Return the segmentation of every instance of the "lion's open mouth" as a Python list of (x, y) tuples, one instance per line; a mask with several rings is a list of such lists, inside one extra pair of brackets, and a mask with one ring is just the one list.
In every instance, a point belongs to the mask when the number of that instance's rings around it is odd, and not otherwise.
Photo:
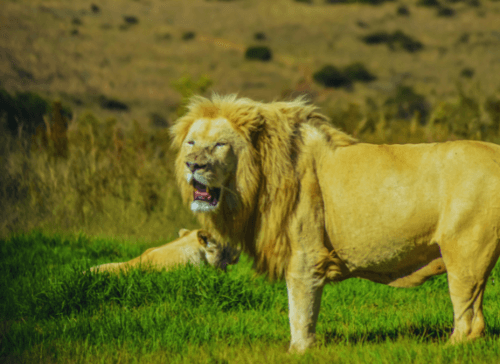
[(211, 188), (193, 179), (193, 185), (194, 189), (193, 196), (194, 201), (203, 201), (208, 203), (212, 206), (216, 206), (219, 201), (221, 192), (221, 188)]

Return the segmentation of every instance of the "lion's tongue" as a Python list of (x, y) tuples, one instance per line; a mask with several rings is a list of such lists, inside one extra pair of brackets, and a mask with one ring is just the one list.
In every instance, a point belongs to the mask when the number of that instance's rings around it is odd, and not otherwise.
[(197, 200), (210, 200), (211, 196), (209, 192), (202, 191), (194, 189), (194, 199)]
[(194, 200), (199, 200), (210, 201), (211, 197), (212, 197), (210, 193), (209, 194), (209, 189), (204, 185), (196, 181), (194, 181)]

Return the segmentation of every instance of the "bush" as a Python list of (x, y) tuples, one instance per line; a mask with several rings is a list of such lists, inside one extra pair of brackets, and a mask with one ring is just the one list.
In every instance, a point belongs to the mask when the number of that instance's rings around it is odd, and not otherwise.
[(365, 43), (371, 45), (373, 45), (385, 43), (389, 43), (391, 39), (391, 35), (386, 32), (383, 31), (379, 32), (375, 32), (365, 36), (362, 38)]
[(6, 91), (0, 88), (0, 118), (2, 118), (6, 128), (12, 135), (17, 135), (20, 128), (25, 133), (33, 135), (39, 127), (45, 128), (45, 123), (43, 117), (45, 115), (49, 112), (50, 108), (48, 101), (47, 101), (35, 93), (27, 92), (19, 93), (13, 97)]
[(341, 70), (332, 65), (327, 65), (318, 71), (313, 75), (313, 79), (318, 83), (326, 87), (348, 87), (352, 85), (352, 83), (357, 81), (362, 82), (370, 82), (376, 79), (376, 77), (368, 71), (362, 63), (357, 62), (349, 65)]
[(493, 134), (498, 134), (500, 131), (500, 99), (491, 97), (490, 97), (486, 100), (485, 105), (485, 110), (488, 114), (491, 119), (492, 123), (491, 127), (492, 127)]
[(196, 33), (192, 31), (187, 31), (182, 34), (182, 40), (187, 41), (192, 40), (196, 37)]
[(346, 74), (334, 66), (330, 65), (326, 65), (320, 70), (313, 74), (313, 79), (318, 83), (326, 87), (336, 87), (334, 88), (349, 86), (351, 85), (351, 80), (345, 75)]
[(123, 16), (123, 20), (129, 25), (135, 25), (139, 23), (139, 19), (135, 16)]
[(263, 32), (256, 32), (254, 35), (254, 39), (258, 41), (263, 41), (267, 39), (267, 37), (265, 33)]
[(397, 9), (396, 13), (400, 16), (409, 16), (410, 14), (410, 12), (407, 6), (403, 5), (400, 5)]
[(269, 47), (263, 46), (254, 46), (247, 48), (247, 49), (245, 53), (245, 58), (249, 60), (251, 60), (270, 61), (272, 58), (272, 53)]
[(389, 117), (393, 118), (410, 120), (414, 117), (415, 113), (419, 113), (421, 123), (424, 124), (430, 112), (430, 104), (423, 95), (417, 94), (412, 87), (406, 86), (398, 86), (393, 96), (387, 99), (384, 105), (389, 109)]
[(362, 63), (358, 62), (350, 65), (344, 68), (344, 75), (352, 81), (369, 82), (370, 82), (376, 79), (376, 77), (368, 71)]
[(392, 38), (389, 44), (390, 49), (395, 49), (399, 47), (409, 52), (415, 52), (420, 50), (423, 48), (423, 44), (407, 35), (401, 31), (398, 30), (393, 33)]
[(474, 76), (474, 69), (466, 67), (467, 68), (462, 69), (461, 73), (460, 74), (462, 77), (471, 78)]
[(408, 52), (415, 52), (420, 50), (423, 48), (423, 44), (419, 41), (414, 39), (403, 32), (398, 30), (391, 34), (387, 32), (382, 31), (373, 33), (365, 36), (362, 39), (366, 44), (371, 45), (386, 43), (390, 49), (395, 50), (400, 48)]
[(417, 3), (417, 5), (421, 6), (430, 7), (436, 7), (440, 6), (440, 4), (438, 0), (419, 0)]
[(449, 7), (441, 7), (438, 9), (437, 16), (444, 17), (451, 17), (455, 15), (455, 10)]
[(128, 105), (123, 102), (120, 101), (115, 99), (109, 98), (103, 95), (102, 94), (99, 98), (99, 103), (101, 107), (101, 108), (110, 110), (119, 111), (128, 111), (129, 109)]
[(373, 5), (379, 5), (385, 2), (393, 1), (395, 0), (325, 0), (325, 3), (330, 4), (338, 4), (357, 3)]

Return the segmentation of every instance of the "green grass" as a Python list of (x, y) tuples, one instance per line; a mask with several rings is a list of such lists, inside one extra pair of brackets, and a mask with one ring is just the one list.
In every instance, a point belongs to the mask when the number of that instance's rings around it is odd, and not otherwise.
[(173, 271), (150, 272), (139, 269), (120, 275), (81, 273), (93, 265), (105, 262), (126, 260), (138, 255), (152, 244), (121, 240), (89, 238), (84, 235), (50, 235), (34, 232), (29, 234), (12, 236), (0, 241), (0, 361), (82, 363), (188, 362), (211, 363), (245, 362), (356, 363), (434, 363), (497, 362), (500, 357), (499, 287), (500, 271), (496, 267), (488, 284), (484, 302), (487, 327), (485, 338), (465, 345), (447, 346), (446, 341), (452, 329), (452, 309), (447, 290), (446, 277), (440, 276), (417, 288), (405, 290), (392, 288), (361, 280), (349, 280), (325, 289), (318, 327), (318, 346), (302, 356), (288, 355), (286, 351), (290, 337), (288, 324), (286, 287), (283, 282), (273, 283), (252, 273), (250, 260), (245, 257), (225, 274), (210, 267), (186, 266)]

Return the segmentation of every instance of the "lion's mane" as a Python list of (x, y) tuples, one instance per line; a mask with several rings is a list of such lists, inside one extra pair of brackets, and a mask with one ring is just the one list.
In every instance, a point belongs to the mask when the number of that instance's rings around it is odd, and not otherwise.
[[(296, 169), (297, 158), (301, 152), (301, 124), (306, 123), (312, 126), (326, 138), (333, 147), (355, 144), (355, 139), (333, 127), (327, 117), (317, 112), (316, 107), (309, 105), (301, 98), (288, 102), (261, 103), (231, 95), (225, 97), (214, 95), (211, 100), (198, 96), (193, 97), (190, 101), (187, 114), (178, 120), (171, 130), (173, 147), (179, 150), (192, 124), (200, 118), (226, 118), (245, 142), (247, 147), (243, 153), (239, 155), (236, 173), (231, 177), (236, 187), (236, 198), (236, 210), (224, 202), (215, 213), (197, 214), (201, 224), (221, 240), (228, 240), (235, 244), (241, 244), (244, 251), (254, 258), (254, 266), (258, 272), (267, 272), (271, 278), (282, 277), (288, 264), (291, 251), (288, 224), (299, 194), (300, 182)], [(176, 176), (184, 201), (189, 202), (192, 198), (192, 187), (187, 184), (184, 175), (184, 162), (179, 155), (176, 161)]]

